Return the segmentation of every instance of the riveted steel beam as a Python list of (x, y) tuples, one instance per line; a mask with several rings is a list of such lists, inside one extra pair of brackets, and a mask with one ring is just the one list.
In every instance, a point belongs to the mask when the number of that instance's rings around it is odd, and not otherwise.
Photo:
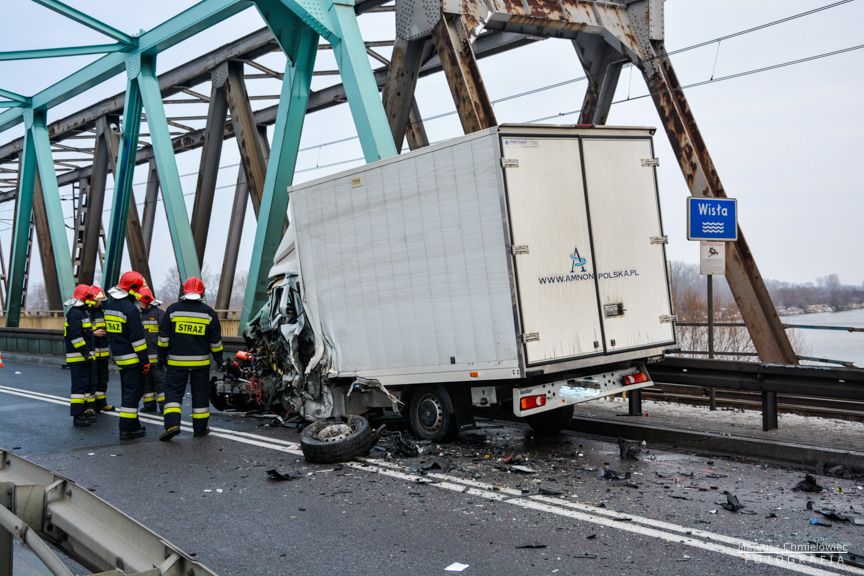
[(259, 210), (264, 189), (268, 170), (267, 158), (259, 137), (259, 133), (249, 99), (243, 75), (243, 62), (230, 62), (228, 66), (228, 79), (226, 83), (226, 92), (228, 103), (231, 113), (232, 125), (240, 154), (241, 162), (247, 177), (249, 192), (252, 197), (257, 216)]
[[(231, 215), (226, 242), (215, 307), (219, 311), (227, 310), (230, 305), (239, 252), (239, 247), (242, 236), (242, 230), (249, 198), (249, 193), (245, 168), (241, 165), (238, 171), (238, 175)], [(224, 316), (224, 312), (219, 313)]]
[[(135, 54), (155, 54), (179, 43), (250, 6), (249, 0), (208, 0), (194, 5), (178, 15), (137, 37), (137, 44), (134, 49)], [(32, 108), (43, 110), (49, 109), (123, 72), (126, 67), (126, 53), (116, 52), (105, 56), (82, 68), (32, 97)], [(19, 109), (11, 109), (0, 113), (0, 132), (23, 122), (23, 112)]]
[(140, 130), (141, 114), (143, 105), (137, 79), (138, 70), (136, 66), (127, 73), (127, 85), (118, 153), (108, 155), (115, 157), (114, 180), (115, 184), (108, 231), (103, 279), (103, 283), (106, 288), (114, 286), (120, 278), (123, 253), (123, 242), (126, 232), (132, 192), (132, 182)]
[(393, 139), (397, 150), (401, 150), (408, 129), (410, 113), (414, 104), (414, 94), (421, 67), (425, 49), (429, 43), (426, 39), (412, 40), (396, 37), (386, 81), (382, 90), (382, 99)]
[[(652, 58), (639, 64), (686, 181), (693, 196), (726, 197), (726, 193), (665, 49), (662, 40), (652, 41), (654, 53)], [(727, 244), (726, 259), (726, 278), (761, 360), (767, 362), (795, 365), (798, 361), (747, 243), (739, 225), (738, 240)]]
[(116, 44), (104, 44), (96, 45), (43, 49), (39, 49), (15, 51), (6, 51), (0, 52), (0, 61), (6, 61), (64, 57), (109, 53), (122, 51), (126, 47)]
[(137, 80), (147, 118), (167, 219), (179, 273), (183, 281), (193, 276), (201, 277), (201, 267), (197, 255), (174, 153), (172, 143), (159, 88), (155, 73), (155, 57), (141, 57)]
[(459, 15), (445, 13), (433, 29), (432, 36), (453, 97), (463, 130), (467, 134), (497, 125), (497, 121), (473, 52), (464, 19)]
[(315, 59), (317, 54), (318, 34), (310, 28), (300, 25), (296, 25), (285, 32), (288, 37), (282, 37), (280, 45), (289, 47), (288, 57), (276, 119), (272, 146), (253, 249), (253, 256), (250, 266), (240, 325), (244, 326), (266, 300), (268, 273), (282, 236), (288, 203), (287, 187), (291, 185), (298, 155), (300, 139), (310, 93)]
[(154, 159), (151, 159), (149, 163), (148, 178), (147, 182), (141, 227), (144, 247), (144, 250), (149, 257), (158, 199), (159, 185), (158, 171)]
[(366, 162), (372, 162), (397, 155), (397, 151), (380, 97), (377, 84), (371, 69), (365, 47), (354, 12), (352, 0), (330, 0), (329, 12), (338, 35), (338, 42), (331, 42), (361, 146)]
[[(39, 173), (37, 172), (34, 184), (33, 211), (33, 217), (42, 268), (44, 286), (49, 310), (62, 310), (64, 298), (61, 294), (57, 270), (57, 265), (51, 238), (49, 220)], [(67, 295), (71, 298), (71, 292)]]
[(206, 124), (204, 130), (204, 141), (201, 156), (191, 221), (191, 228), (199, 261), (203, 263), (206, 246), (222, 148), (225, 135), (227, 104), (225, 85), (228, 77), (228, 67), (225, 62), (214, 68), (211, 77), (211, 87)]
[(126, 46), (133, 46), (137, 43), (136, 39), (116, 29), (105, 23), (56, 0), (31, 0), (34, 2), (52, 10), (70, 19), (109, 37)]
[[(90, 177), (88, 198), (89, 202), (84, 224), (84, 236), (81, 249), (78, 276), (78, 282), (93, 284), (95, 280), (95, 275), (99, 246), (99, 242), (102, 226), (102, 212), (104, 205), (107, 177), (111, 160), (111, 149), (105, 137), (100, 136), (96, 138), (94, 145), (94, 159)], [(106, 122), (103, 117), (101, 133), (105, 131)]]
[(588, 87), (584, 98), (579, 121), (580, 124), (602, 125), (606, 123), (622, 67), (626, 61), (620, 53), (612, 47), (600, 36), (584, 34), (572, 41), (586, 74), (588, 81)]

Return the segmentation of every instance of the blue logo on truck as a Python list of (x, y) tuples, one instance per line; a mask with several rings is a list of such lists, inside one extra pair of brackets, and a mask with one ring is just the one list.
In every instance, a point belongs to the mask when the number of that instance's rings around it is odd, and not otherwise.
[(571, 267), (570, 274), (574, 273), (577, 267), (581, 267), (583, 272), (585, 271), (585, 267), (587, 260), (581, 257), (578, 250), (578, 246), (574, 247), (574, 252), (570, 255), (571, 261)]

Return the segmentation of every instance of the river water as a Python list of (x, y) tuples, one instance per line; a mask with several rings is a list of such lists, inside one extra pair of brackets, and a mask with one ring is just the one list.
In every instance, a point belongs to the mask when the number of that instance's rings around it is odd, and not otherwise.
[[(864, 332), (853, 332), (833, 330), (798, 329), (794, 331), (803, 342), (805, 349), (795, 351), (798, 355), (854, 362), (856, 367), (864, 367)], [(783, 323), (793, 325), (820, 326), (834, 326), (864, 328), (864, 309), (856, 309), (842, 312), (806, 314), (780, 317)], [(792, 333), (791, 329), (786, 331)]]

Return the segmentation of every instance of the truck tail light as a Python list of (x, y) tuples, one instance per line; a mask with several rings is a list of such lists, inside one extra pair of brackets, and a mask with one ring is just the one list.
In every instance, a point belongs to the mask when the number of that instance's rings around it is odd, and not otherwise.
[(540, 394), (542, 395), (537, 395), (524, 397), (520, 399), (521, 410), (527, 410), (543, 406), (546, 404), (546, 398), (545, 394)]
[(643, 373), (635, 373), (623, 377), (622, 380), (624, 385), (631, 385), (646, 382), (648, 379), (647, 375)]

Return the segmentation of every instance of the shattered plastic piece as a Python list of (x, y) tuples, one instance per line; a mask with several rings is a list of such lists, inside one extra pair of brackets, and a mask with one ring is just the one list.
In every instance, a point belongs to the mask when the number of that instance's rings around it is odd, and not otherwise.
[(642, 450), (645, 445), (645, 442), (626, 440), (619, 437), (618, 442), (620, 458), (623, 460), (643, 460)]
[(852, 518), (849, 516), (841, 515), (836, 512), (836, 510), (830, 509), (825, 509), (823, 510), (817, 510), (817, 514), (818, 513), (826, 518), (826, 519), (841, 522), (851, 522)]
[(300, 478), (304, 477), (295, 471), (289, 471), (286, 473), (281, 473), (275, 469), (272, 469), (265, 471), (269, 478), (273, 480), (288, 481)]
[(576, 559), (595, 559), (597, 558), (597, 554), (591, 553), (581, 553), (583, 554), (574, 555), (573, 558)]
[(845, 473), (845, 467), (841, 464), (839, 464), (825, 469), (824, 474), (828, 476), (843, 477)]
[(618, 480), (626, 480), (630, 479), (631, 473), (627, 472), (622, 475), (616, 471), (609, 469), (605, 470), (600, 468), (597, 473), (597, 479)]
[(682, 558), (676, 559), (676, 562), (685, 562), (691, 560), (691, 557), (687, 555), (683, 555)]
[(733, 494), (728, 492), (726, 493), (727, 501), (725, 502), (720, 501), (716, 502), (724, 508), (731, 511), (736, 512), (740, 510), (745, 507), (739, 502), (738, 497)]
[(450, 565), (443, 570), (451, 572), (462, 572), (470, 566), (466, 564), (462, 564), (457, 562)]
[(809, 520), (809, 524), (812, 525), (822, 526), (827, 527), (832, 527), (832, 524), (826, 522), (822, 520), (814, 518), (813, 518)]
[(541, 495), (554, 496), (559, 496), (563, 493), (558, 491), (557, 491), (541, 487), (539, 488), (539, 492)]
[(799, 491), (816, 493), (824, 491), (824, 487), (818, 484), (813, 476), (807, 473), (804, 480), (800, 481), (794, 488), (793, 486), (793, 491)]
[(515, 548), (520, 549), (529, 549), (546, 548), (547, 546), (546, 544), (539, 542), (530, 542), (525, 544), (515, 546)]
[(529, 474), (535, 474), (536, 472), (535, 470), (524, 466), (509, 466), (508, 470), (520, 473)]

